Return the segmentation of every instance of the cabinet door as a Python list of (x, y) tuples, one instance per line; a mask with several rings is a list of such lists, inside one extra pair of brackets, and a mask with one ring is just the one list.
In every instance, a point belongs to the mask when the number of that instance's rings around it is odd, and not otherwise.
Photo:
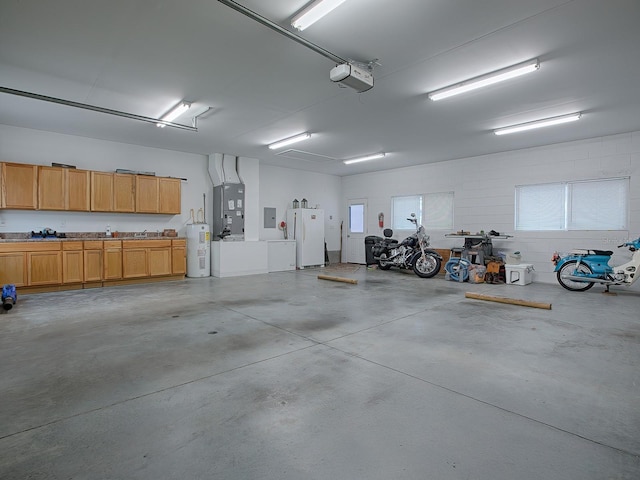
[(113, 211), (113, 174), (111, 173), (91, 171), (91, 211)]
[(122, 255), (122, 248), (105, 248), (103, 255), (104, 265), (103, 276), (104, 280), (112, 280), (121, 279), (123, 270)]
[(62, 261), (63, 283), (82, 283), (84, 276), (84, 267), (83, 250), (77, 250), (73, 251), (62, 251)]
[(58, 167), (38, 166), (38, 206), (40, 210), (65, 210), (65, 177), (63, 168)]
[(85, 170), (68, 169), (64, 169), (65, 177), (65, 209), (73, 211), (90, 211), (90, 172)]
[(103, 280), (111, 280), (122, 279), (122, 242), (119, 240), (109, 240), (103, 242)]
[(0, 285), (13, 284), (17, 287), (21, 287), (27, 285), (26, 270), (26, 254), (23, 252), (17, 252), (13, 253), (0, 253)]
[(164, 247), (160, 248), (148, 248), (148, 263), (150, 276), (156, 276), (171, 275), (172, 271), (172, 252), (171, 247)]
[(181, 214), (181, 183), (180, 179), (166, 178), (159, 178), (159, 213), (170, 214)]
[(159, 185), (158, 178), (152, 176), (136, 175), (136, 212), (141, 213), (159, 213)]
[(122, 274), (123, 278), (135, 278), (148, 277), (147, 250), (146, 248), (126, 248), (122, 250), (122, 266), (123, 264)]
[(26, 209), (36, 209), (38, 200), (37, 195), (37, 166), (33, 165), (10, 163), (1, 163), (2, 188), (1, 205), (3, 208)]
[(172, 272), (174, 275), (183, 274), (183, 276), (186, 272), (186, 246), (173, 246), (172, 249)]
[(134, 175), (126, 174), (114, 174), (113, 178), (114, 180), (114, 211), (119, 212), (135, 212), (135, 184), (136, 178)]
[(47, 251), (27, 252), (27, 263), (28, 285), (30, 286), (62, 284), (62, 262), (61, 251)]
[(102, 280), (103, 265), (102, 258), (103, 250), (99, 250), (84, 250), (84, 267), (83, 278), (84, 282), (94, 282)]

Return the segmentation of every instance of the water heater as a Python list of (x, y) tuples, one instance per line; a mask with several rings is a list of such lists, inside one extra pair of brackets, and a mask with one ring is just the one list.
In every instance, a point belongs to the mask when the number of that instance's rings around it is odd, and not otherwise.
[(210, 276), (211, 263), (210, 258), (210, 232), (208, 224), (200, 223), (195, 223), (186, 226), (187, 248), (187, 266), (186, 273), (187, 277), (206, 277)]

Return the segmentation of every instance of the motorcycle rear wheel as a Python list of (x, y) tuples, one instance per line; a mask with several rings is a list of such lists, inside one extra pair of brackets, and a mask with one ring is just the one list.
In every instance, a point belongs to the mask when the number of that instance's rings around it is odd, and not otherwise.
[(570, 279), (562, 278), (563, 275), (572, 275), (575, 271), (586, 274), (590, 274), (593, 272), (588, 265), (581, 263), (576, 268), (577, 260), (573, 260), (565, 263), (557, 273), (557, 280), (561, 286), (570, 291), (585, 291), (594, 286), (594, 282), (587, 282), (575, 281)]
[(431, 278), (435, 276), (439, 271), (441, 266), (441, 260), (437, 257), (432, 255), (426, 254), (424, 256), (420, 255), (417, 256), (413, 264), (413, 270), (416, 275), (422, 278)]
[(392, 264), (386, 261), (387, 255), (383, 253), (384, 254), (381, 254), (378, 260), (378, 268), (381, 270), (388, 270), (391, 268)]

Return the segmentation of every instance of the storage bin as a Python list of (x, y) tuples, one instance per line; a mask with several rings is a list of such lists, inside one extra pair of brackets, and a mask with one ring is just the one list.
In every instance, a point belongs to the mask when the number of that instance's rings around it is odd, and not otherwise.
[(509, 284), (522, 285), (526, 285), (532, 283), (532, 279), (534, 268), (532, 264), (514, 264), (510, 265), (505, 265), (506, 275), (506, 283)]
[(521, 263), (521, 256), (520, 252), (513, 252), (515, 253), (501, 251), (499, 253), (498, 251), (498, 256), (502, 258), (503, 262), (506, 264), (516, 265)]

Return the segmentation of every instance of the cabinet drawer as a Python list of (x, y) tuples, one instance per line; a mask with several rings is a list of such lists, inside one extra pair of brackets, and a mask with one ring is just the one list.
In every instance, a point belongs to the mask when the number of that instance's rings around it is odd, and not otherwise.
[(103, 242), (105, 251), (107, 249), (118, 249), (122, 248), (122, 241), (118, 240), (109, 240)]
[(72, 241), (68, 242), (61, 242), (63, 251), (74, 250), (82, 250), (83, 246), (83, 242), (81, 241)]
[(143, 248), (148, 248), (171, 247), (171, 240), (123, 240), (122, 245), (124, 249), (131, 248), (136, 248), (134, 249)]
[(186, 246), (186, 239), (173, 239), (172, 242), (172, 246)]
[(84, 246), (84, 250), (99, 250), (103, 249), (103, 242), (101, 241), (85, 241), (83, 242)]

